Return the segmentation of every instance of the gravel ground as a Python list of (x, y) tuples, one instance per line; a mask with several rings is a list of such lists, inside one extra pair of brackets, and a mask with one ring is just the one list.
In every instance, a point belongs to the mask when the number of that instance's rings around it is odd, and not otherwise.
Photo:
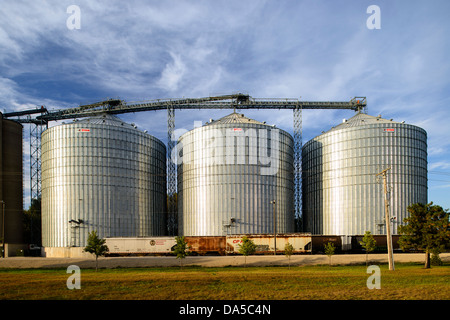
[[(66, 268), (70, 265), (76, 265), (82, 268), (91, 268), (95, 267), (95, 258), (88, 259), (82, 258), (55, 258), (33, 257), (11, 257), (7, 258), (0, 258), (0, 268)], [(100, 268), (135, 267), (166, 267), (179, 266), (180, 261), (173, 256), (168, 257), (99, 257), (98, 263)], [(224, 266), (244, 266), (244, 256), (238, 256), (188, 256), (183, 261), (183, 266), (225, 267)], [(247, 266), (269, 266), (288, 265), (288, 258), (283, 255), (274, 256), (272, 255), (265, 255), (261, 256), (247, 256)], [(291, 258), (291, 266), (329, 264), (329, 258), (325, 255), (293, 255)], [(366, 254), (350, 254), (348, 255), (333, 255), (331, 259), (332, 264), (338, 264), (342, 265), (351, 264), (365, 264)], [(424, 262), (424, 254), (408, 253), (399, 253), (394, 255), (394, 262)], [(387, 254), (369, 254), (369, 264), (382, 264), (387, 263)], [(444, 253), (440, 255), (444, 262), (450, 262), (450, 253)]]

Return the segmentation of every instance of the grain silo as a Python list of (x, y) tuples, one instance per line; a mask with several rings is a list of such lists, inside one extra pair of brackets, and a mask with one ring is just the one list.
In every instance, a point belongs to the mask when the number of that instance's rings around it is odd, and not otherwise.
[(407, 206), (413, 203), (427, 203), (427, 135), (425, 130), (416, 126), (392, 121), (358, 112), (354, 117), (347, 120), (328, 131), (314, 138), (305, 144), (302, 151), (302, 192), (303, 218), (305, 230), (315, 234), (338, 235), (362, 235), (368, 230), (375, 234), (385, 234), (384, 202), (383, 182), (378, 180), (376, 174), (390, 167), (387, 176), (389, 208), (391, 220), (391, 231), (397, 234), (397, 228), (407, 216)]
[(0, 131), (1, 135), (0, 152), (0, 180), (0, 217), (0, 238), (4, 238), (5, 248), (5, 256), (14, 256), (20, 250), (25, 248), (24, 242), (23, 207), (23, 184), (22, 143), (22, 133), (23, 127), (21, 124), (14, 121), (4, 119), (0, 113)]
[(104, 115), (48, 128), (42, 135), (42, 237), (43, 247), (85, 247), (89, 231), (97, 230), (99, 237), (132, 237), (165, 235), (166, 226), (165, 219), (166, 197), (166, 147), (161, 141), (112, 115)]
[(294, 218), (293, 139), (288, 133), (271, 125), (256, 121), (235, 112), (218, 120), (212, 120), (203, 126), (194, 129), (182, 135), (178, 141), (178, 198), (179, 234), (187, 236), (221, 236), (229, 234), (273, 234), (275, 223), (277, 233), (294, 232)]

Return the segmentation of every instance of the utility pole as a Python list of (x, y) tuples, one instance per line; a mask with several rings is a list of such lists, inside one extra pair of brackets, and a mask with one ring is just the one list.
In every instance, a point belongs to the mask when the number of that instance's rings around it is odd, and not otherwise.
[(276, 250), (277, 252), (276, 245), (276, 217), (275, 206), (276, 202), (277, 201), (273, 200), (271, 202), (273, 205), (273, 216), (274, 232), (274, 255), (276, 255)]
[(388, 204), (387, 193), (388, 193), (387, 188), (387, 171), (391, 169), (391, 167), (388, 168), (378, 173), (376, 176), (382, 176), (383, 180), (384, 190), (385, 212), (386, 230), (387, 240), (388, 254), (389, 270), (395, 270), (393, 255), (392, 240), (391, 232), (390, 227), (389, 202)]

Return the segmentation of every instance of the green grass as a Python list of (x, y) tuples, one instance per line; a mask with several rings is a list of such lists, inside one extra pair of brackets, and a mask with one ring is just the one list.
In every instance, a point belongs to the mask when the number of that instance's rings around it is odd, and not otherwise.
[(381, 265), (381, 289), (368, 289), (366, 283), (369, 276), (366, 266), (323, 266), (283, 267), (235, 267), (213, 268), (200, 267), (168, 268), (131, 268), (99, 269), (97, 273), (92, 269), (81, 269), (81, 289), (67, 290), (66, 282), (70, 274), (66, 274), (66, 269), (0, 269), (0, 299), (18, 300), (53, 299), (84, 300), (115, 300), (140, 299), (173, 300), (179, 299), (194, 300), (264, 300), (346, 300), (350, 299), (365, 300), (402, 300), (407, 299), (446, 300), (450, 299), (450, 266), (436, 266), (426, 270), (420, 264), (396, 264), (396, 271), (389, 271), (387, 265)]

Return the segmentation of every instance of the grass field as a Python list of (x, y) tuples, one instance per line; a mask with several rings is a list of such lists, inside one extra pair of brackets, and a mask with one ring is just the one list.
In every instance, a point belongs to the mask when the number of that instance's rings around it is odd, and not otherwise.
[(71, 274), (66, 273), (66, 269), (0, 269), (0, 299), (16, 300), (55, 299), (80, 300), (124, 300), (128, 299), (163, 300), (320, 300), (402, 300), (407, 299), (446, 300), (450, 299), (450, 266), (435, 266), (430, 269), (424, 269), (420, 264), (396, 264), (396, 271), (389, 271), (387, 265), (381, 265), (381, 288), (369, 290), (366, 285), (369, 275), (366, 266), (326, 266), (282, 267), (250, 267), (246, 268), (236, 267), (214, 268), (197, 267), (173, 268), (155, 268), (99, 269), (97, 273), (94, 269), (81, 269), (81, 288), (69, 290), (65, 284)]

